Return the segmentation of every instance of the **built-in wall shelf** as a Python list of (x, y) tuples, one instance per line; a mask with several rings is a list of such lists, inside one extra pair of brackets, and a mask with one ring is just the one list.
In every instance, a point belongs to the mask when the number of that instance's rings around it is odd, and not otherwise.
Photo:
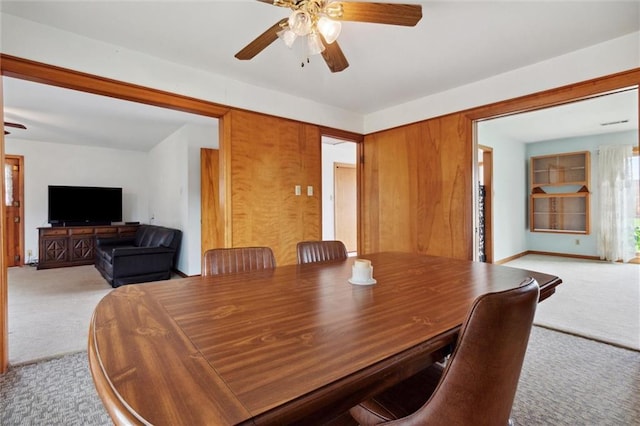
[(590, 151), (584, 151), (543, 156), (531, 157), (530, 162), (530, 231), (535, 232), (565, 233), (572, 234), (589, 234), (589, 225), (590, 195), (589, 191), (590, 169)]

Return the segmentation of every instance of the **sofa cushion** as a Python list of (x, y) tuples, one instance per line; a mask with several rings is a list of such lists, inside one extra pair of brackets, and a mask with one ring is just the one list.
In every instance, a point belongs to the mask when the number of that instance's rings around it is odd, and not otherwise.
[(175, 234), (175, 230), (158, 226), (141, 225), (136, 234), (135, 245), (139, 247), (159, 247), (157, 246), (171, 247), (173, 239)]

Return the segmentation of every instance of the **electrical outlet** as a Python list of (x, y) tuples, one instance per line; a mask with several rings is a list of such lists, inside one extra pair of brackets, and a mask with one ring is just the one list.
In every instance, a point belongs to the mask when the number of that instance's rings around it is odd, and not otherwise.
[(30, 258), (31, 258), (32, 254), (32, 250), (30, 249), (28, 250), (27, 251), (27, 257)]
[(580, 240), (578, 239), (575, 240), (575, 245), (580, 245)]

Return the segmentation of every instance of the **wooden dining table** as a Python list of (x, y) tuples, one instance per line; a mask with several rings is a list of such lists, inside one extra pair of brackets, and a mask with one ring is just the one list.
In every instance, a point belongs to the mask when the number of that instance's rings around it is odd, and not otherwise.
[(516, 287), (529, 275), (540, 283), (540, 301), (552, 295), (561, 280), (556, 276), (498, 265), (407, 253), (386, 252), (360, 256), (371, 261), (375, 285), (350, 284), (354, 257), (343, 261), (281, 266), (271, 270), (206, 277), (193, 277), (118, 287), (105, 296), (97, 305), (90, 324), (88, 348), (89, 363), (96, 388), (114, 424), (196, 425), (273, 424), (319, 424), (336, 417), (355, 404), (419, 371), (450, 353), (473, 301), (482, 294)]

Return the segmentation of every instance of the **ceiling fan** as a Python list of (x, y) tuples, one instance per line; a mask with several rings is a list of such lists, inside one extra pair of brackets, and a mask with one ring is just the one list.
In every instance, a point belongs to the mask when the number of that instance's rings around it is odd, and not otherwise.
[[(8, 122), (5, 121), (4, 123), (4, 127), (11, 127), (25, 130), (28, 129), (24, 125), (16, 123)], [(6, 130), (4, 130), (4, 134), (7, 135), (11, 133)]]
[(307, 50), (307, 58), (312, 55), (321, 53), (331, 72), (339, 72), (347, 68), (349, 64), (336, 40), (340, 32), (341, 26), (341, 21), (349, 21), (408, 26), (415, 26), (422, 17), (422, 5), (321, 0), (256, 0), (277, 6), (290, 8), (292, 12), (289, 17), (279, 21), (260, 35), (235, 55), (237, 59), (248, 60), (254, 57), (277, 39), (281, 37), (287, 46), (291, 47), (297, 38), (306, 38)]

